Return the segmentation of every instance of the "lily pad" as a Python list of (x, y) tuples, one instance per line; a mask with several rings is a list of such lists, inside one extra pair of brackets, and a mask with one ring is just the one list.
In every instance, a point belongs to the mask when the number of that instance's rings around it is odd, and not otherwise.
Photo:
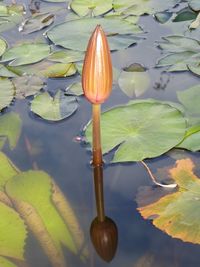
[(66, 92), (70, 94), (77, 95), (75, 96), (79, 96), (83, 95), (82, 83), (80, 82), (76, 82), (72, 84), (66, 88)]
[(75, 97), (71, 96), (66, 96), (63, 92), (59, 90), (54, 97), (52, 97), (46, 92), (40, 94), (35, 97), (31, 103), (31, 111), (35, 113), (44, 119), (52, 121), (59, 121), (68, 117), (74, 113), (77, 110), (78, 106), (77, 102)]
[(53, 23), (54, 21), (54, 15), (49, 13), (48, 13), (36, 14), (34, 15), (30, 18), (24, 21), (21, 26), (20, 29), (24, 34), (28, 34), (42, 29), (47, 27)]
[(22, 122), (20, 117), (19, 114), (12, 112), (10, 112), (0, 116), (0, 149), (2, 148), (6, 141), (7, 139), (9, 144), (10, 149), (14, 149), (16, 146), (18, 142), (21, 132)]
[(1, 64), (0, 65), (0, 76), (3, 77), (7, 78), (11, 77), (9, 78), (16, 77), (18, 76), (13, 72), (8, 69), (8, 68)]
[(83, 60), (85, 55), (84, 53), (80, 51), (68, 50), (59, 50), (61, 51), (56, 51), (51, 54), (48, 58), (48, 60), (49, 60), (61, 63), (66, 64)]
[(157, 12), (159, 12), (170, 9), (182, 1), (180, 0), (167, 0), (163, 1), (157, 0), (114, 0), (113, 3), (113, 7), (115, 11), (119, 12), (123, 12), (123, 14), (141, 15), (146, 14), (153, 14)]
[(1, 62), (12, 61), (8, 64), (11, 66), (16, 66), (29, 64), (34, 63), (40, 61), (48, 56), (50, 52), (50, 48), (47, 44), (41, 43), (26, 43), (13, 47), (9, 49), (4, 53), (2, 57)]
[(200, 150), (200, 141), (199, 143), (200, 137), (200, 125), (195, 125), (197, 126), (193, 126), (188, 129), (183, 140), (177, 147), (177, 148), (181, 148), (189, 150), (195, 152)]
[(189, 6), (190, 6), (192, 10), (196, 11), (200, 11), (200, 2), (197, 0), (189, 0), (188, 3), (189, 1)]
[(15, 78), (11, 81), (14, 83), (16, 91), (15, 96), (16, 98), (21, 99), (22, 99), (35, 94), (41, 90), (43, 88), (44, 84), (43, 80), (39, 77), (35, 76), (23, 76)]
[(159, 12), (154, 15), (157, 21), (161, 23), (162, 24), (166, 23), (172, 16), (174, 14), (171, 12), (164, 11), (166, 12)]
[(141, 69), (141, 71), (136, 70), (135, 72), (133, 67), (133, 71), (122, 71), (119, 77), (118, 82), (120, 87), (125, 94), (131, 98), (135, 96), (138, 97), (142, 95), (148, 88), (150, 84), (150, 78), (148, 72)]
[(173, 22), (178, 22), (192, 20), (196, 19), (197, 15), (196, 12), (195, 12), (189, 8), (187, 8), (189, 7), (185, 8), (179, 11), (176, 15), (176, 16), (173, 20)]
[[(102, 114), (101, 128), (102, 130), (102, 147), (103, 153), (107, 153), (114, 148), (118, 147), (113, 158), (112, 162), (117, 162), (140, 161), (146, 158), (151, 158), (156, 157), (166, 152), (181, 142), (185, 133), (186, 123), (180, 111), (167, 104), (157, 102), (147, 101), (142, 102), (142, 100), (137, 103), (133, 101), (129, 104), (124, 106), (114, 108)], [(86, 130), (86, 138), (90, 143), (92, 139), (92, 128), (90, 124)]]
[[(154, 227), (155, 226), (174, 238), (178, 238), (186, 242), (190, 242), (196, 244), (200, 244), (200, 236), (198, 231), (196, 231), (199, 225), (199, 212), (200, 186), (200, 179), (194, 173), (194, 166), (193, 162), (189, 159), (183, 159), (177, 161), (175, 167), (169, 170), (171, 176), (178, 185), (178, 190), (170, 194), (163, 196), (155, 201), (154, 201), (149, 204), (148, 201), (144, 204), (140, 205), (138, 209), (141, 214), (145, 219), (149, 219), (153, 220)], [(140, 193), (138, 197), (140, 199), (145, 199), (145, 193)], [(161, 194), (162, 196), (163, 189), (160, 188)], [(154, 195), (153, 189), (150, 189)]]
[(134, 25), (122, 19), (122, 18), (115, 17), (113, 18), (87, 18), (69, 21), (58, 25), (49, 30), (47, 33), (48, 38), (57, 45), (63, 46), (68, 49), (83, 51), (86, 51), (88, 41), (90, 37), (96, 26), (96, 25), (100, 24), (106, 33), (111, 50), (117, 50), (125, 48), (135, 43), (140, 39), (134, 35), (134, 29), (135, 29)]
[(9, 106), (13, 99), (15, 91), (14, 90), (14, 86), (12, 82), (8, 79), (4, 78), (0, 78), (0, 111), (4, 108), (8, 106)]
[(159, 47), (166, 52), (169, 53), (167, 56), (165, 56), (159, 60), (156, 66), (158, 67), (162, 67), (166, 66), (170, 67), (166, 70), (169, 71), (183, 71), (188, 70), (188, 65), (193, 66), (198, 63), (199, 63), (200, 53), (200, 43), (198, 40), (183, 36), (172, 35), (174, 36), (163, 37), (164, 42), (160, 43)]
[(0, 5), (0, 32), (3, 32), (18, 25), (22, 20), (23, 18), (24, 6), (19, 4), (19, 5), (14, 4), (10, 6)]
[(1, 38), (0, 39), (0, 56), (2, 56), (6, 50), (7, 46), (7, 44), (5, 40)]
[(98, 16), (103, 14), (107, 12), (112, 9), (112, 0), (103, 1), (99, 0), (72, 0), (70, 5), (73, 11), (79, 15), (80, 16), (85, 16), (89, 15)]

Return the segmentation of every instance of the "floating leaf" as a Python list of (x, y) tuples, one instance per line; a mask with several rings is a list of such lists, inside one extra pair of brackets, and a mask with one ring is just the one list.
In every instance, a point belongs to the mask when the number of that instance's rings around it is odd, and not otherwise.
[(71, 76), (75, 74), (77, 70), (76, 65), (73, 63), (63, 64), (65, 63), (55, 63), (50, 61), (44, 60), (35, 64), (20, 66), (15, 67), (9, 66), (9, 70), (17, 74), (18, 75), (35, 75), (40, 77), (55, 78), (62, 77), (66, 77)]
[(15, 92), (14, 93), (14, 88), (13, 83), (9, 80), (5, 78), (0, 78), (0, 111), (4, 108), (8, 106), (9, 106), (13, 99), (14, 94)]
[(196, 125), (198, 126), (193, 126), (188, 129), (182, 142), (176, 147), (181, 148), (182, 148), (195, 152), (200, 150), (200, 141), (199, 143), (200, 137), (200, 125)]
[(159, 12), (154, 15), (157, 21), (163, 24), (166, 22), (172, 17), (173, 13), (171, 12), (170, 12), (164, 11), (166, 12)]
[(17, 75), (13, 72), (8, 70), (7, 67), (3, 66), (5, 65), (0, 64), (0, 76), (3, 77), (8, 77), (12, 78), (13, 77), (17, 77)]
[(42, 29), (49, 26), (50, 25), (54, 22), (54, 15), (49, 13), (40, 14), (36, 14), (32, 16), (32, 17), (28, 19), (23, 22), (21, 28), (20, 26), (20, 31), (21, 31), (26, 34), (28, 34)]
[(7, 46), (7, 44), (5, 40), (1, 38), (0, 39), (0, 56), (2, 56), (6, 50)]
[[(66, 246), (71, 251), (75, 253), (76, 252), (76, 248), (71, 235), (66, 225), (61, 217), (52, 203), (51, 196), (52, 189), (51, 178), (48, 174), (42, 171), (30, 171), (26, 172), (20, 173), (12, 179), (7, 182), (6, 187), (6, 191), (9, 196), (12, 200), (17, 209), (28, 224), (33, 232), (36, 233), (37, 238), (40, 240), (40, 236), (41, 230), (44, 231), (44, 235), (49, 235), (50, 239), (48, 237), (46, 240), (46, 244), (43, 244), (43, 246), (49, 246), (48, 239), (52, 240), (53, 244), (57, 250), (62, 256), (62, 245)], [(57, 259), (58, 263), (61, 260)], [(59, 266), (64, 266), (62, 265), (56, 265)], [(43, 243), (45, 240), (43, 238)], [(59, 255), (57, 253), (57, 258)]]
[(182, 0), (167, 0), (163, 1), (157, 0), (114, 0), (113, 3), (113, 8), (118, 12), (123, 12), (123, 14), (141, 15), (146, 14), (151, 14), (162, 11), (167, 10), (172, 7), (173, 7), (178, 4)]
[(5, 267), (19, 267), (13, 263), (9, 260), (5, 258), (0, 256), (0, 266)]
[(22, 76), (20, 77), (15, 78), (11, 81), (14, 83), (16, 90), (16, 98), (22, 99), (35, 94), (43, 88), (44, 84), (43, 80), (39, 77), (35, 76)]
[(112, 9), (112, 0), (103, 1), (99, 0), (72, 0), (70, 5), (73, 11), (77, 13), (77, 14), (82, 17), (93, 14), (91, 15), (97, 16), (101, 15), (107, 12)]
[(22, 21), (23, 17), (22, 14), (23, 16), (24, 9), (23, 5), (16, 5), (14, 4), (10, 6), (0, 5), (0, 32), (3, 32), (13, 27), (14, 27)]
[(67, 87), (66, 92), (74, 95), (79, 96), (83, 95), (82, 83), (80, 82), (76, 82)]
[(29, 64), (37, 62), (45, 58), (49, 55), (50, 51), (50, 47), (46, 44), (42, 43), (25, 43), (9, 49), (3, 54), (1, 61), (3, 62), (8, 61), (12, 61), (8, 64), (11, 66), (16, 66)]
[[(102, 114), (102, 120), (101, 124), (102, 134), (102, 149), (104, 154), (119, 146), (114, 156), (113, 162), (140, 161), (146, 158), (150, 158), (158, 156), (166, 152), (179, 143), (183, 139), (185, 132), (185, 120), (182, 115), (181, 112), (168, 104), (167, 104), (145, 100), (143, 103), (142, 100), (137, 103), (132, 100), (130, 104), (112, 109)], [(86, 136), (88, 141), (91, 142), (92, 134), (91, 123), (86, 130)]]
[(45, 69), (40, 72), (37, 73), (43, 76), (51, 78), (58, 77), (66, 77), (71, 76), (75, 74), (77, 70), (75, 64), (71, 63), (66, 64), (60, 63), (56, 63), (58, 64), (53, 64), (49, 66)]
[(90, 36), (96, 26), (96, 25), (100, 24), (106, 33), (109, 43), (111, 50), (116, 50), (126, 48), (132, 44), (136, 43), (139, 39), (134, 35), (134, 25), (120, 18), (87, 18), (69, 21), (58, 25), (49, 30), (47, 33), (48, 38), (57, 45), (59, 45), (69, 49), (84, 51), (86, 50), (87, 44)]
[(173, 22), (178, 22), (192, 20), (196, 19), (197, 15), (196, 13), (189, 8), (187, 8), (189, 7), (185, 8), (179, 11), (176, 16), (173, 20)]
[(200, 44), (198, 40), (182, 36), (172, 35), (174, 36), (163, 37), (164, 42), (160, 43), (159, 46), (162, 49), (171, 54), (165, 56), (158, 61), (157, 66), (157, 67), (170, 66), (172, 66), (167, 70), (170, 71), (183, 71), (188, 70), (188, 63), (191, 67), (192, 66), (199, 62), (200, 56)]
[(189, 5), (191, 8), (192, 9), (195, 11), (200, 11), (200, 2), (197, 0), (189, 0)]
[(135, 96), (138, 97), (144, 93), (148, 88), (150, 84), (150, 78), (148, 73), (141, 69), (136, 69), (136, 71), (135, 72), (133, 67), (131, 72), (129, 67), (128, 71), (122, 71), (119, 77), (119, 78), (118, 82), (120, 87), (125, 94), (131, 98)]
[[(142, 216), (146, 219), (153, 219), (153, 224), (158, 228), (175, 238), (178, 238), (184, 241), (189, 242), (196, 244), (200, 244), (200, 236), (197, 230), (199, 223), (199, 215), (198, 208), (199, 210), (200, 188), (200, 182), (199, 178), (193, 173), (194, 166), (193, 162), (189, 159), (185, 159), (181, 160), (178, 160), (175, 167), (169, 170), (171, 175), (171, 176), (178, 185), (178, 191), (172, 193), (162, 197), (155, 201), (151, 202), (151, 204), (146, 204), (140, 205), (138, 209)], [(144, 194), (138, 196), (140, 199), (145, 198)], [(160, 187), (160, 191), (164, 192)]]
[(54, 97), (52, 97), (46, 92), (40, 94), (35, 97), (31, 103), (31, 111), (35, 113), (41, 117), (47, 120), (56, 121), (58, 121), (68, 117), (73, 114), (76, 110), (78, 106), (77, 102), (75, 97), (71, 96), (66, 96), (63, 92), (59, 90)]
[(84, 58), (84, 53), (80, 51), (68, 50), (59, 50), (61, 51), (56, 51), (51, 54), (48, 58), (48, 60), (49, 60), (66, 64), (83, 60)]
[(0, 150), (8, 138), (10, 149), (14, 149), (16, 146), (20, 136), (21, 132), (21, 130), (22, 122), (20, 117), (19, 114), (12, 112), (10, 112), (0, 116)]

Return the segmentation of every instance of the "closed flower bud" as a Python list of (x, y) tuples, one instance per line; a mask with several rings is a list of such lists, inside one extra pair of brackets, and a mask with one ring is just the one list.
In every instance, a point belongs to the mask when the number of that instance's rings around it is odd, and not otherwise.
[(84, 93), (86, 97), (91, 103), (96, 104), (100, 104), (104, 102), (109, 96), (111, 92), (112, 88), (112, 66), (110, 52), (106, 36), (100, 25), (98, 25), (92, 35), (89, 41), (86, 53), (83, 67), (82, 78), (82, 85)]

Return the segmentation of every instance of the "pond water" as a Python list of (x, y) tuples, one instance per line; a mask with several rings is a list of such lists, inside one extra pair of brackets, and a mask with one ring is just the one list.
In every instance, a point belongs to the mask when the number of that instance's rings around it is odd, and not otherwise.
[[(144, 166), (139, 162), (133, 162), (109, 164), (114, 152), (113, 151), (105, 156), (104, 174), (104, 200), (106, 215), (114, 221), (118, 230), (118, 245), (114, 258), (108, 263), (100, 258), (93, 247), (90, 237), (90, 226), (97, 213), (96, 208), (94, 189), (93, 169), (90, 164), (91, 158), (91, 152), (83, 141), (79, 141), (84, 127), (91, 118), (91, 104), (82, 96), (78, 97), (78, 108), (74, 114), (67, 118), (56, 122), (46, 120), (30, 111), (30, 103), (32, 96), (25, 99), (17, 99), (10, 105), (2, 111), (1, 117), (10, 112), (15, 112), (20, 115), (22, 122), (22, 130), (16, 147), (11, 150), (7, 141), (2, 149), (3, 153), (22, 171), (26, 172), (31, 169), (42, 170), (51, 176), (63, 193), (75, 215), (84, 237), (82, 246), (77, 253), (72, 253), (66, 244), (63, 248), (66, 266), (80, 267), (84, 266), (91, 267), (102, 267), (106, 266), (147, 267), (155, 266), (162, 267), (168, 266), (177, 267), (191, 267), (200, 265), (200, 245), (174, 238), (153, 225), (151, 220), (145, 220), (137, 209), (138, 205), (136, 201), (138, 191), (145, 186), (156, 188)], [(162, 36), (173, 35), (173, 29), (166, 24), (160, 24), (151, 14), (139, 17), (139, 24), (145, 31), (140, 35), (144, 37), (135, 45), (113, 52), (112, 57), (113, 66), (120, 71), (133, 63), (138, 63), (146, 67), (150, 78), (150, 82), (144, 92), (137, 99), (153, 98), (159, 100), (178, 102), (177, 91), (183, 91), (199, 83), (199, 77), (188, 71), (178, 72), (163, 72), (167, 68), (155, 68), (158, 59), (162, 57), (162, 50), (157, 48), (156, 41), (161, 41)], [(3, 261), (0, 267), (36, 267), (55, 267), (56, 263), (52, 264), (52, 259), (47, 256), (48, 251), (53, 254), (41, 237), (45, 230), (39, 227), (39, 219), (35, 219), (30, 216), (28, 220), (22, 209), (20, 214), (19, 202), (13, 197), (14, 208), (26, 225), (26, 237), (23, 242), (24, 250), (23, 254), (24, 262), (19, 254), (12, 256), (12, 251), (17, 250), (21, 243), (17, 241), (17, 234), (12, 239), (12, 249), (1, 240), (9, 238), (5, 227), (4, 232), (5, 236), (0, 237), (0, 256), (10, 260), (10, 265)], [(200, 175), (199, 163), (200, 159), (200, 153), (174, 149), (164, 155), (151, 159), (144, 160), (156, 177), (161, 175), (161, 181), (167, 174), (164, 168), (173, 168), (176, 159), (190, 158), (196, 164), (195, 173)], [(1, 35), (11, 47), (26, 40), (42, 40), (46, 42), (42, 33), (48, 29), (25, 35), (18, 32), (18, 26), (7, 31), (3, 31)], [(64, 90), (75, 81), (80, 81), (80, 75), (76, 74), (70, 77), (52, 78), (45, 79), (47, 85), (43, 88), (54, 95), (58, 89)], [(118, 105), (126, 104), (130, 99), (120, 88), (118, 83), (114, 83), (111, 97), (102, 106), (103, 111)], [(56, 17), (54, 24), (64, 20), (62, 16), (73, 11), (67, 9), (64, 3), (39, 2), (40, 8), (51, 8), (52, 14), (57, 7), (63, 7), (62, 11)], [(33, 192), (35, 199), (40, 199), (44, 185), (36, 173), (37, 188), (31, 191), (31, 183), (27, 192)], [(57, 219), (46, 214), (50, 229), (57, 227)], [(188, 2), (184, 2), (182, 6), (174, 7), (173, 12), (184, 7)], [(199, 224), (192, 230), (199, 236)], [(44, 213), (51, 209), (41, 203)], [(82, 252), (87, 249), (87, 256), (83, 259)], [(65, 235), (61, 227), (60, 240)], [(26, 18), (32, 14), (27, 9)], [(36, 209), (41, 217), (39, 205)], [(9, 185), (5, 192), (10, 192)], [(31, 4), (26, 3), (26, 8)], [(49, 188), (48, 193), (53, 191)], [(0, 216), (3, 222), (4, 217)]]

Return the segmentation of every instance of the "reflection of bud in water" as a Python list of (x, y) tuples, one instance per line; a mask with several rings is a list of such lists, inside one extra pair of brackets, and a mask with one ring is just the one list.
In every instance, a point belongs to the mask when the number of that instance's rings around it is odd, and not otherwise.
[(84, 93), (86, 97), (91, 103), (96, 104), (100, 104), (104, 102), (109, 96), (111, 92), (112, 86), (112, 66), (110, 52), (106, 36), (102, 29), (100, 25), (98, 25), (92, 35), (89, 41), (84, 62), (82, 77), (82, 85)]
[(90, 229), (90, 233), (92, 242), (96, 250), (96, 251), (102, 259), (108, 262), (110, 262), (113, 258), (116, 252), (118, 240), (118, 233), (116, 224), (110, 218), (106, 217), (104, 221), (99, 221), (98, 218), (95, 218), (92, 223)]

